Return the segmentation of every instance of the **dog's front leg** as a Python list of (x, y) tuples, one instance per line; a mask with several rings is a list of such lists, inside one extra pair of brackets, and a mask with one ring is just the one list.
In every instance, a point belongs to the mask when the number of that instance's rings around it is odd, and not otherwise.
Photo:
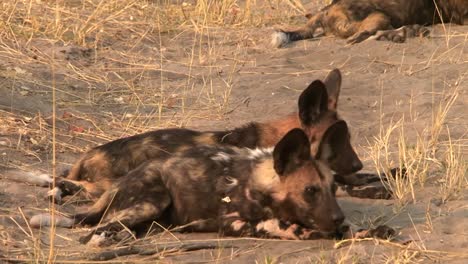
[(314, 229), (303, 227), (297, 224), (293, 224), (286, 222), (280, 220), (275, 218), (267, 219), (268, 220), (261, 221), (255, 225), (255, 234), (258, 236), (265, 236), (283, 239), (296, 240), (307, 240), (311, 239), (332, 238), (335, 236), (335, 233), (324, 232)]
[(258, 221), (249, 221), (240, 217), (234, 212), (231, 217), (225, 218), (222, 221), (221, 231), (224, 235), (235, 236), (243, 236), (275, 238), (293, 240), (302, 240), (326, 238), (333, 238), (335, 234), (328, 233), (319, 231), (315, 229), (305, 228), (297, 224), (293, 224), (282, 221), (276, 218), (274, 218)]

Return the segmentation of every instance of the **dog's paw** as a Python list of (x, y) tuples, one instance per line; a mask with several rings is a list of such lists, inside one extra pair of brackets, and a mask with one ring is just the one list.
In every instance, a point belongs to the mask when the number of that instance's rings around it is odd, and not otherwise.
[(394, 237), (396, 234), (396, 230), (386, 225), (381, 225), (377, 227), (369, 230), (369, 236), (371, 237), (383, 239), (388, 239)]
[(104, 247), (113, 245), (120, 242), (125, 242), (131, 239), (135, 236), (134, 232), (130, 233), (126, 230), (120, 231), (105, 231), (98, 233), (93, 232), (85, 236), (80, 237), (79, 240), (80, 243), (92, 247)]
[(375, 228), (369, 229), (361, 229), (353, 234), (354, 238), (362, 239), (363, 238), (374, 238), (385, 239), (389, 239), (395, 236), (396, 234), (396, 230), (386, 225), (380, 225)]
[(61, 204), (62, 202), (62, 196), (63, 192), (62, 191), (59, 187), (55, 187), (47, 192), (47, 197), (51, 203), (52, 202), (53, 202), (57, 204)]
[(340, 186), (349, 196), (353, 197), (371, 199), (391, 199), (392, 197), (392, 192), (381, 182), (374, 182), (374, 183), (366, 185), (360, 186)]

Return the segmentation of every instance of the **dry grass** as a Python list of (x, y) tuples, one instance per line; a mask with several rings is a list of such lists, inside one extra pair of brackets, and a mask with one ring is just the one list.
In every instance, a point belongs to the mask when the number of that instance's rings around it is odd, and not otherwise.
[[(387, 179), (386, 186), (393, 193), (396, 200), (396, 210), (400, 209), (409, 202), (416, 203), (416, 188), (424, 187), (429, 178), (438, 182), (440, 186), (439, 198), (444, 202), (451, 198), (459, 197), (468, 186), (467, 169), (467, 162), (462, 150), (467, 148), (465, 139), (458, 139), (455, 143), (450, 136), (450, 130), (446, 125), (449, 111), (459, 96), (464, 80), (460, 80), (451, 90), (445, 90), (431, 108), (435, 109), (430, 120), (424, 121), (428, 125), (419, 130), (411, 126), (414, 120), (407, 120), (404, 115), (391, 120), (389, 124), (381, 123), (380, 132), (369, 145), (369, 154), (374, 162), (377, 172), (385, 174)], [(444, 129), (448, 137), (448, 141), (441, 141), (440, 137)], [(391, 175), (390, 170), (395, 167), (400, 168), (395, 175)], [(410, 117), (415, 115), (409, 108)], [(406, 105), (413, 106), (412, 101)], [(383, 103), (381, 99), (381, 110)]]
[[(3, 41), (1, 45), (2, 57), (15, 61), (20, 65), (35, 62), (43, 66), (60, 66), (57, 74), (83, 82), (90, 90), (84, 97), (76, 94), (71, 94), (76, 101), (65, 103), (92, 104), (99, 104), (107, 100), (106, 95), (113, 94), (112, 103), (118, 103), (123, 100), (127, 103), (139, 105), (158, 104), (171, 105), (178, 94), (172, 90), (164, 92), (164, 88), (156, 89), (159, 93), (150, 97), (138, 84), (153, 74), (165, 75), (177, 73), (165, 66), (174, 62), (187, 66), (186, 71), (180, 73), (187, 81), (189, 88), (193, 72), (192, 67), (212, 68), (219, 58), (216, 53), (216, 45), (220, 43), (212, 36), (219, 35), (219, 30), (231, 27), (241, 28), (276, 24), (282, 22), (289, 22), (290, 18), (298, 15), (297, 11), (303, 9), (298, 1), (261, 1), (261, 4), (256, 1), (196, 1), (196, 4), (174, 1), (62, 1), (3, 1), (0, 15), (3, 21), (0, 25)], [(167, 58), (165, 52), (167, 43), (162, 43), (160, 36), (164, 36), (168, 33), (183, 33), (189, 31), (195, 33), (188, 42), (184, 56), (176, 61)], [(89, 57), (89, 63), (93, 63), (95, 67), (73, 64), (71, 58), (67, 64), (60, 60), (64, 56), (56, 56), (52, 62), (53, 55), (67, 50), (44, 50), (40, 45), (74, 46), (72, 57), (81, 55)], [(13, 67), (5, 73), (21, 81), (31, 74), (20, 67)], [(106, 51), (111, 44), (114, 50), (112, 58), (107, 58), (110, 53)], [(155, 51), (152, 58), (147, 57), (148, 49)], [(41, 84), (46, 88), (50, 88), (50, 83)], [(208, 39), (207, 48), (203, 47), (204, 41)], [(119, 44), (109, 43), (111, 39)], [(102, 87), (104, 91), (94, 91)], [(116, 94), (116, 90), (120, 92), (125, 94)], [(107, 60), (101, 64), (102, 59)]]
[[(407, 114), (402, 114), (398, 116), (393, 115), (390, 120), (380, 119), (379, 133), (369, 145), (369, 153), (378, 172), (384, 172), (388, 179), (387, 186), (392, 192), (398, 202), (396, 207), (400, 207), (409, 202), (416, 202), (415, 188), (424, 186), (429, 177), (436, 178), (441, 184), (440, 197), (445, 202), (450, 192), (453, 198), (467, 188), (466, 166), (467, 162), (464, 153), (467, 148), (466, 139), (458, 138), (454, 141), (450, 138), (449, 113), (456, 101), (464, 100), (458, 97), (463, 93), (463, 87), (466, 87), (466, 72), (461, 74), (456, 81), (450, 84), (445, 83), (443, 87), (432, 87), (432, 96), (431, 117), (424, 120), (425, 126), (417, 128), (411, 125), (420, 120), (418, 111), (413, 109), (414, 101), (413, 94), (408, 102), (397, 102), (401, 105), (408, 105)], [(424, 70), (429, 69), (434, 72), (438, 70), (438, 66), (444, 61), (453, 64), (463, 64), (465, 59), (462, 53), (453, 52), (458, 47), (465, 44), (468, 36), (465, 36), (465, 41), (450, 47), (450, 41), (456, 37), (461, 37), (446, 29), (449, 25), (442, 25), (447, 46), (437, 50), (426, 60)], [(405, 50), (403, 50), (399, 72), (411, 75), (415, 73), (412, 63), (406, 70), (403, 64), (405, 57)], [(384, 95), (382, 89), (380, 103), (380, 116), (383, 117)], [(400, 167), (395, 176), (390, 176), (390, 170), (394, 167)], [(439, 138), (443, 135), (449, 139), (443, 141)], [(460, 123), (460, 121), (455, 121), (451, 123)], [(440, 55), (435, 56), (438, 50)]]

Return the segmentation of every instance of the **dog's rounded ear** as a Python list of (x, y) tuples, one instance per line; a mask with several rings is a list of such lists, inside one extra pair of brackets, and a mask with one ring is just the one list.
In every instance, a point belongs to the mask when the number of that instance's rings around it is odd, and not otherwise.
[(311, 159), (310, 148), (310, 143), (304, 131), (298, 128), (296, 128), (289, 131), (277, 144), (274, 149), (273, 154), (274, 164), (274, 168), (277, 174), (281, 176), (284, 176), (292, 172), (302, 165), (307, 160)]
[(299, 115), (301, 122), (304, 126), (308, 126), (319, 121), (321, 114), (328, 110), (328, 94), (324, 83), (319, 80), (315, 80), (302, 92), (300, 96), (298, 101)]
[(337, 153), (337, 150), (342, 146), (349, 144), (349, 131), (346, 122), (342, 120), (340, 120), (328, 128), (322, 137), (318, 150), (317, 154), (315, 155), (316, 159), (321, 160), (328, 160), (332, 158), (337, 155), (341, 155), (345, 153)]
[[(328, 163), (328, 166), (338, 174), (347, 175), (354, 173), (362, 169), (363, 165), (351, 144), (349, 131), (346, 122), (342, 120), (340, 120), (328, 128), (322, 137), (317, 153), (315, 156), (316, 159), (324, 161)], [(346, 181), (350, 182), (350, 177)]]
[(324, 82), (328, 95), (328, 109), (336, 110), (342, 82), (342, 77), (341, 73), (339, 69), (333, 69), (333, 70), (329, 72), (327, 76), (325, 77)]

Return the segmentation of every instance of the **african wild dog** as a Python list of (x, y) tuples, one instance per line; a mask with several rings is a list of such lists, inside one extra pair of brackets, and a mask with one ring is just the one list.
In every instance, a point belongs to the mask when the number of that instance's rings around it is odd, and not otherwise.
[(291, 31), (285, 30), (278, 30), (272, 37), (272, 46), (280, 47), (292, 41), (313, 38), (317, 29), (322, 28), (325, 34), (332, 34), (342, 38), (346, 38), (348, 43), (356, 43), (361, 42), (367, 39), (388, 40), (396, 42), (404, 42), (407, 37), (418, 35), (425, 35), (430, 32), (423, 26), (444, 22), (451, 22), (463, 25), (464, 20), (468, 18), (468, 0), (348, 0), (334, 0), (333, 2), (314, 15), (305, 15), (309, 19), (306, 26)]
[[(299, 112), (291, 114), (278, 120), (264, 123), (251, 123), (241, 127), (226, 131), (202, 132), (185, 129), (163, 129), (116, 140), (94, 148), (83, 155), (81, 159), (73, 166), (66, 179), (58, 179), (55, 195), (58, 201), (61, 197), (56, 194), (64, 195), (72, 194), (83, 188), (94, 198), (110, 188), (113, 182), (146, 161), (154, 158), (165, 159), (187, 148), (198, 145), (227, 145), (250, 148), (263, 147), (272, 147), (290, 130), (294, 128), (302, 128), (308, 136), (312, 155), (316, 154), (325, 131), (331, 126), (340, 120), (336, 112), (341, 83), (341, 72), (336, 68), (328, 74), (324, 81), (317, 80), (311, 83), (301, 94), (298, 101)], [(351, 145), (349, 135), (339, 141), (330, 141), (327, 146), (334, 154), (327, 159), (319, 158), (339, 175), (350, 175), (362, 169), (362, 164)], [(347, 176), (340, 176), (338, 180), (346, 182)]]
[[(69, 218), (57, 217), (56, 225), (68, 227), (78, 224), (97, 225), (90, 235), (82, 238), (80, 242), (87, 243), (95, 233), (101, 237), (116, 233), (125, 227), (132, 229), (149, 221), (156, 221), (162, 225), (185, 226), (185, 231), (208, 232), (221, 231), (224, 235), (239, 236), (263, 236), (290, 239), (310, 239), (320, 237), (332, 237), (339, 234), (346, 228), (342, 226), (344, 216), (334, 196), (334, 179), (328, 167), (320, 161), (311, 157), (309, 137), (300, 129), (296, 128), (287, 133), (273, 148), (259, 149), (238, 148), (220, 145), (205, 145), (180, 150), (167, 159), (156, 158), (145, 162), (125, 176), (117, 180), (86, 213), (79, 213)], [(347, 137), (348, 132), (345, 121), (339, 121), (331, 126), (325, 134), (333, 134), (326, 138), (336, 138)], [(37, 215), (31, 219), (31, 225), (35, 227), (52, 224), (49, 215)], [(330, 142), (321, 142), (319, 154), (325, 157), (332, 155), (327, 147), (322, 146)]]

